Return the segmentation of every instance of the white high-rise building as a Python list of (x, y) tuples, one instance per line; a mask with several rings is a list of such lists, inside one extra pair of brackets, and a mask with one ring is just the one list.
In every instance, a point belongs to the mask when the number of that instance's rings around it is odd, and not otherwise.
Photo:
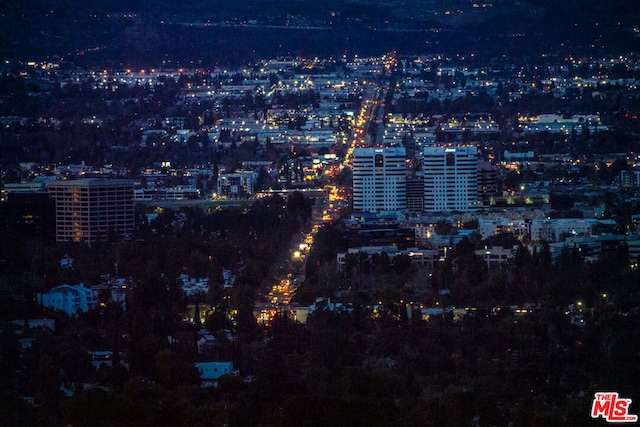
[(478, 174), (477, 157), (477, 148), (473, 146), (451, 147), (439, 147), (424, 147), (423, 158), (424, 190), (424, 211), (429, 212), (445, 212), (458, 211), (465, 212), (472, 211), (477, 208), (478, 200), (477, 178)]
[(406, 186), (406, 148), (392, 147), (390, 148), (356, 148), (353, 152), (353, 203), (354, 211), (365, 212), (392, 212), (403, 211), (407, 209)]

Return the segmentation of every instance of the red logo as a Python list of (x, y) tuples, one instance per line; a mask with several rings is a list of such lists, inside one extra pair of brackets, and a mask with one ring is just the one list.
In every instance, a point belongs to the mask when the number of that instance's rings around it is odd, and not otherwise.
[(632, 401), (631, 399), (619, 398), (618, 392), (596, 392), (593, 401), (591, 413), (591, 417), (594, 418), (602, 417), (608, 422), (618, 422), (622, 423), (627, 422), (637, 422), (639, 416), (635, 415), (629, 414), (629, 407)]

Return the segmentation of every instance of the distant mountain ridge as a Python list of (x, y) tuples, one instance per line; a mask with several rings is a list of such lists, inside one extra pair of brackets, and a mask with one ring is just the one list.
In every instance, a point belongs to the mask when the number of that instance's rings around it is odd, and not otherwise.
[(266, 56), (285, 55), (337, 55), (353, 53), (378, 54), (393, 48), (404, 53), (454, 52), (459, 53), (471, 52), (489, 58), (497, 56), (535, 56), (543, 52), (561, 55), (567, 52), (577, 52), (582, 54), (615, 52), (626, 53), (637, 51), (639, 39), (633, 29), (640, 18), (636, 0), (613, 0), (609, 2), (590, 0), (567, 0), (562, 2), (547, 0), (512, 1), (498, 0), (484, 2), (468, 0), (437, 1), (431, 0), (359, 1), (265, 0), (243, 1), (221, 0), (186, 0), (178, 3), (166, 0), (110, 0), (99, 2), (25, 0), (0, 2), (0, 58), (12, 60), (38, 60), (56, 55), (86, 64), (158, 65), (168, 61), (184, 63), (235, 63)]

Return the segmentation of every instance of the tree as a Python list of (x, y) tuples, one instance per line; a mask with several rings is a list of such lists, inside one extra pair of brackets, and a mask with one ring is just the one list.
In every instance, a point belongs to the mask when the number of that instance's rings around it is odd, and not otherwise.
[(453, 225), (444, 219), (440, 219), (435, 225), (434, 229), (437, 235), (442, 235), (457, 234), (457, 231)]
[(352, 179), (352, 171), (349, 167), (344, 167), (340, 172), (336, 179), (336, 184), (340, 186), (346, 186), (351, 185)]
[(82, 391), (73, 395), (66, 405), (66, 420), (70, 425), (79, 426), (107, 426), (121, 423), (122, 409), (124, 409), (119, 407), (117, 399), (105, 391), (96, 388)]
[(519, 191), (522, 180), (522, 175), (518, 172), (510, 170), (506, 175), (503, 182), (504, 186), (508, 189), (514, 191)]
[(571, 210), (573, 208), (574, 204), (572, 197), (570, 195), (553, 192), (549, 198), (550, 206), (552, 210), (567, 211)]
[(247, 284), (236, 283), (231, 298), (231, 307), (236, 313), (235, 317), (237, 326), (236, 327), (240, 340), (247, 343), (253, 340), (257, 335), (258, 331), (258, 327), (256, 319), (253, 314), (253, 310), (255, 289)]
[(261, 167), (259, 171), (255, 186), (255, 190), (258, 191), (267, 190), (273, 186), (274, 182), (264, 167)]
[(164, 349), (156, 354), (153, 367), (154, 377), (159, 384), (167, 388), (175, 388), (180, 385), (197, 385), (200, 381), (199, 374), (192, 361), (185, 357), (185, 355), (180, 355), (169, 349)]

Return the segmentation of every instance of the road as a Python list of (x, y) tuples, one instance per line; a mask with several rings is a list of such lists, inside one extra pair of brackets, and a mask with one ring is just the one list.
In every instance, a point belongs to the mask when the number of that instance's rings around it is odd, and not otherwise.
[[(325, 221), (331, 221), (339, 218), (342, 211), (347, 205), (347, 191), (331, 182), (325, 188), (324, 197), (318, 200), (315, 208), (320, 210), (313, 215), (314, 223), (310, 231), (298, 234), (293, 240), (287, 257), (275, 270), (279, 275), (260, 301), (256, 303), (254, 313), (259, 322), (264, 325), (269, 325), (277, 312), (287, 311), (291, 309), (291, 301), (299, 284), (303, 283), (306, 256), (312, 247), (316, 233)], [(384, 132), (385, 101), (389, 88), (389, 83), (386, 78), (394, 67), (395, 57), (390, 57), (385, 66), (382, 84), (377, 85), (372, 82), (368, 82), (364, 90), (364, 97), (359, 114), (355, 120), (355, 126), (352, 131), (351, 142), (343, 163), (343, 167), (350, 166), (350, 156), (354, 148), (375, 145), (381, 145)], [(377, 126), (376, 131), (370, 132), (370, 126)], [(374, 135), (373, 142), (370, 135)]]

